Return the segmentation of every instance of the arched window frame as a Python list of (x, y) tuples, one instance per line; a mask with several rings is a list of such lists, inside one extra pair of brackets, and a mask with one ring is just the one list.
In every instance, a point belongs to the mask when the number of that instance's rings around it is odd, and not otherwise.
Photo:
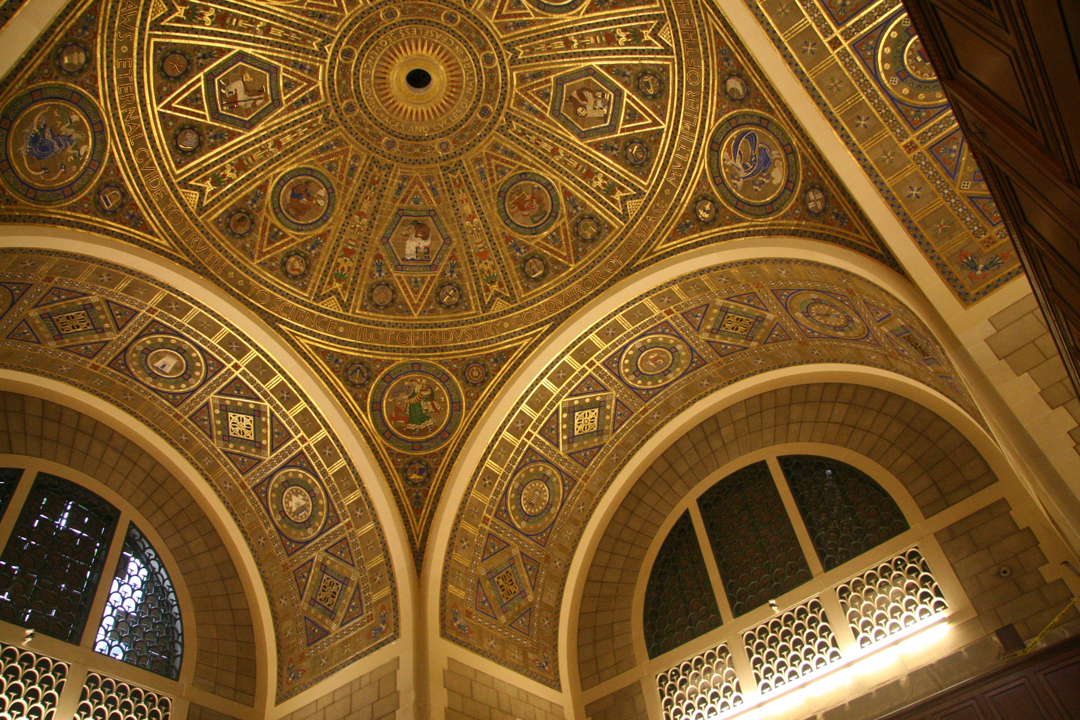
[[(0, 520), (0, 551), (6, 546), (38, 473), (53, 475), (78, 485), (103, 498), (120, 511), (119, 516), (79, 643), (72, 644), (35, 632), (28, 642), (26, 629), (0, 620), (0, 645), (30, 653), (54, 663), (66, 666), (66, 678), (56, 711), (49, 720), (68, 720), (79, 716), (79, 708), (86, 682), (108, 681), (107, 686), (158, 697), (170, 709), (169, 718), (185, 718), (189, 692), (194, 677), (194, 661), (197, 650), (194, 608), (180, 569), (163, 538), (157, 533), (151, 522), (137, 511), (128, 500), (88, 475), (56, 462), (18, 455), (0, 455), (0, 467), (23, 469), (23, 473)], [(133, 522), (153, 548), (168, 574), (178, 602), (184, 631), (184, 644), (179, 675), (175, 680), (95, 651), (94, 645), (129, 528)], [(160, 716), (160, 706), (155, 713)]]
[[(927, 520), (905, 485), (878, 463), (850, 449), (822, 443), (801, 442), (776, 445), (750, 452), (730, 462), (699, 481), (676, 503), (655, 535), (646, 554), (636, 584), (632, 609), (635, 661), (641, 675), (649, 718), (665, 719), (657, 683), (659, 675), (678, 666), (682, 662), (705, 657), (708, 652), (723, 647), (728, 651), (716, 658), (716, 678), (739, 679), (743, 705), (720, 713), (720, 717), (737, 716), (749, 709), (773, 703), (793, 691), (895, 645), (926, 629), (962, 624), (976, 613), (934, 534), (956, 520), (961, 508), (950, 508)], [(776, 598), (776, 611), (766, 603), (736, 618), (731, 611), (697, 500), (720, 481), (743, 468), (765, 460), (812, 573), (811, 580)], [(788, 455), (814, 455), (843, 462), (865, 473), (892, 497), (909, 523), (908, 530), (828, 571), (824, 569), (791, 491), (784, 480), (778, 457)], [(661, 547), (677, 521), (686, 512), (690, 513), (721, 614), (721, 626), (651, 659), (648, 654), (643, 623), (646, 588)], [(847, 624), (836, 590), (842, 584), (910, 548), (917, 548), (928, 564), (948, 606), (944, 612), (927, 622), (866, 648), (860, 648)], [(768, 621), (815, 599), (819, 601), (836, 635), (840, 653), (839, 661), (764, 696), (759, 694), (743, 635)]]

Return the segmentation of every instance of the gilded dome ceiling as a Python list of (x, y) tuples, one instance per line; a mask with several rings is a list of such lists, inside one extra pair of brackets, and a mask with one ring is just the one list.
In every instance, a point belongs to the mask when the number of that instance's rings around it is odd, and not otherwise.
[[(822, 363), (861, 365), (919, 382), (979, 419), (977, 407), (934, 334), (902, 300), (849, 268), (899, 281), (908, 276), (892, 250), (911, 241), (963, 307), (983, 299), (1022, 272), (985, 184), (899, 2), (786, 2), (750, 3), (752, 14), (871, 182), (900, 237), (885, 240), (771, 83), (717, 4), (706, 0), (212, 0), (74, 0), (0, 84), (0, 221), (83, 230), (172, 263), (250, 311), (308, 365), (365, 439), (382, 476), (361, 477), (350, 449), (287, 367), (225, 315), (163, 280), (72, 252), (1, 252), (0, 365), (68, 381), (142, 419), (204, 474), (246, 535), (273, 608), (278, 656), (277, 698), (285, 699), (399, 636), (401, 624), (394, 578), (434, 563), (442, 636), (551, 687), (559, 687), (558, 608), (581, 532), (615, 472), (670, 418), (714, 390), (770, 370)], [(760, 257), (669, 273), (629, 300), (612, 291), (711, 247), (762, 240), (813, 249), (796, 258)], [(416, 566), (390, 567), (385, 530), (366, 488), (385, 482), (394, 497)], [(451, 479), (468, 492), (450, 514), (446, 557), (425, 554), (437, 508)], [(564, 347), (551, 346), (572, 316), (584, 330)], [(486, 594), (509, 567), (515, 580), (504, 598)], [(579, 311), (593, 301), (606, 315), (583, 319)], [(523, 396), (502, 399), (513, 380)], [(543, 371), (522, 383), (525, 364)], [(464, 467), (465, 448), (482, 461)]]

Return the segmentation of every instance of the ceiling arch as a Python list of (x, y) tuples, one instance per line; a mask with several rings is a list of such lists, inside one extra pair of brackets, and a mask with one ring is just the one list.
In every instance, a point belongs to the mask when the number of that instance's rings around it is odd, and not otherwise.
[(370, 487), (382, 495), (378, 477), (364, 479), (351, 458), (362, 443), (348, 432), (348, 448), (310, 395), (318, 385), (300, 382), (278, 363), (290, 354), (271, 355), (226, 315), (146, 273), (83, 255), (45, 250), (8, 248), (0, 253), (5, 263), (2, 366), (76, 387), (144, 423), (145, 431), (157, 434), (194, 469), (230, 514), (252, 555), (267, 598), (277, 657), (273, 690), (277, 703), (298, 694), (318, 680), (392, 642), (401, 632), (403, 617), (398, 579), (403, 556), (395, 562)]

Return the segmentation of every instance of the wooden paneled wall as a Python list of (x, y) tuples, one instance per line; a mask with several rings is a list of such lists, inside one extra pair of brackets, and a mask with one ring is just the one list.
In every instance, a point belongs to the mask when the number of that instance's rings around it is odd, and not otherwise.
[(909, 11), (1016, 242), (1075, 387), (1080, 391), (1080, 103), (1080, 4), (1074, 0), (904, 0)]

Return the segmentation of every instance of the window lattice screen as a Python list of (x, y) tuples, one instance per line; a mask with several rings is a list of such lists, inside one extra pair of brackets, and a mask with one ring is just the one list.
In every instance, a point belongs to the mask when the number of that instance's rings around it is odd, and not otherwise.
[(182, 654), (182, 629), (179, 605), (170, 579), (157, 553), (133, 522), (129, 528), (95, 641), (95, 651), (173, 679), (178, 678)]
[(39, 474), (22, 509), (11, 536), (0, 558), (0, 619), (25, 627), (32, 627), (42, 633), (70, 643), (79, 643), (118, 517), (120, 513), (106, 501), (78, 485), (50, 475)]
[(755, 678), (762, 694), (767, 694), (841, 659), (835, 636), (819, 599), (812, 599), (764, 622), (743, 635)]
[(665, 720), (679, 720), (683, 718), (708, 718), (734, 709), (744, 701), (738, 677), (732, 664), (730, 652), (725, 644), (721, 644), (685, 661), (658, 675), (657, 682)]
[(0, 644), (0, 718), (7, 720), (52, 720), (68, 674), (68, 664), (17, 647)]
[(95, 672), (89, 672), (81, 692), (79, 705), (75, 714), (75, 720), (169, 720), (171, 711), (172, 702), (169, 697), (143, 688), (133, 684), (123, 682)]

